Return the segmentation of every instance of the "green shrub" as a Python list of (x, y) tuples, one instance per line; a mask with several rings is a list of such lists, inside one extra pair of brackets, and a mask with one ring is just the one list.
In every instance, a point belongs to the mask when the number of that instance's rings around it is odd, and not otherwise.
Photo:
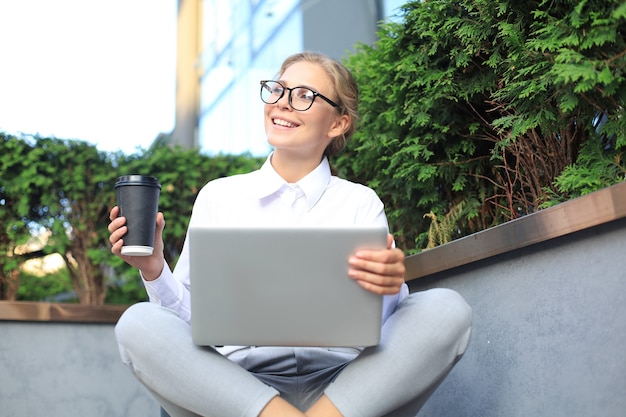
[[(623, 151), (626, 144), (626, 118), (622, 117), (626, 98), (626, 40), (626, 5), (620, 1), (463, 1), (411, 1), (402, 8), (403, 22), (383, 24), (375, 46), (362, 45), (346, 61), (361, 88), (361, 126), (345, 153), (333, 162), (341, 174), (371, 186), (381, 195), (400, 246), (414, 252), (428, 246), (431, 220), (441, 224), (455, 218), (445, 242), (532, 212), (551, 201), (556, 202), (622, 181), (624, 169)], [(579, 157), (596, 146), (603, 150), (593, 158)], [(608, 160), (613, 168), (605, 169)], [(571, 181), (578, 175), (582, 181)]]
[[(167, 226), (164, 233), (166, 261), (173, 267), (182, 247), (192, 207), (199, 188), (211, 179), (254, 170), (260, 166), (263, 160), (245, 155), (208, 157), (193, 150), (173, 149), (164, 145), (130, 155), (99, 152), (95, 147), (84, 142), (33, 136), (17, 137), (0, 133), (0, 152), (2, 156), (0, 168), (0, 218), (4, 229), (0, 237), (0, 296), (4, 299), (35, 299), (43, 297), (43, 292), (63, 292), (68, 277), (77, 299), (84, 304), (127, 303), (146, 298), (140, 285), (138, 272), (111, 254), (108, 239), (109, 212), (115, 204), (114, 184), (118, 176), (128, 174), (144, 174), (156, 176), (163, 185), (159, 204), (167, 219)], [(14, 250), (42, 231), (49, 234), (41, 255), (59, 253), (67, 266), (63, 273), (37, 281), (20, 275), (20, 265), (25, 259)], [(57, 278), (59, 286), (41, 284)], [(35, 289), (31, 285), (41, 285), (42, 291)]]

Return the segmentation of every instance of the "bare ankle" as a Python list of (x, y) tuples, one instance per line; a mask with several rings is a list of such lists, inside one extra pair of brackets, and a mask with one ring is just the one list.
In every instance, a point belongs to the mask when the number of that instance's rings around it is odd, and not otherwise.
[(286, 401), (280, 397), (276, 396), (269, 402), (259, 415), (259, 417), (305, 417), (305, 415)]
[(310, 417), (344, 417), (341, 413), (334, 405), (325, 394), (310, 408), (310, 409), (306, 411), (305, 416)]

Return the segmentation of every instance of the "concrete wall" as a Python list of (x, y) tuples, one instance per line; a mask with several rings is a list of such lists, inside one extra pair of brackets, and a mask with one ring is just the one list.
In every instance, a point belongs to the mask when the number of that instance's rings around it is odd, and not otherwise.
[(94, 324), (0, 321), (0, 417), (35, 417), (39, 416), (54, 417), (159, 417), (159, 407), (144, 387), (137, 382), (128, 369), (121, 363), (111, 324)]
[(453, 288), (462, 294), (473, 308), (474, 320), (472, 339), (468, 351), (420, 412), (419, 416), (440, 417), (522, 417), (535, 416), (558, 417), (626, 417), (626, 218), (592, 228), (411, 282), (412, 290), (440, 287)]

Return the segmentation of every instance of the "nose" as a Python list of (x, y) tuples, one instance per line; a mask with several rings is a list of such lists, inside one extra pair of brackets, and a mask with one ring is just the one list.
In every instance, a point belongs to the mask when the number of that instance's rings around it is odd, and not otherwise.
[(291, 109), (291, 106), (289, 102), (289, 96), (290, 98), (291, 91), (287, 89), (285, 89), (282, 96), (280, 98), (275, 104), (280, 108)]

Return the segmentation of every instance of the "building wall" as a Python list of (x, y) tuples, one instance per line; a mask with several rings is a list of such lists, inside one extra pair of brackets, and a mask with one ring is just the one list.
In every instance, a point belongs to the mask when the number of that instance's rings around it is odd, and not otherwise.
[(378, 22), (383, 19), (382, 2), (373, 0), (321, 0), (315, 1), (309, 0), (302, 3), (303, 26), (303, 44), (305, 49), (316, 51), (320, 51), (337, 59), (341, 59), (354, 50), (357, 43), (372, 44), (377, 40), (376, 31), (378, 27)]
[(434, 287), (452, 288), (462, 294), (473, 308), (473, 330), (469, 347), (464, 356), (417, 416), (510, 417), (543, 416), (556, 417), (584, 417), (589, 416), (624, 417), (626, 408), (626, 358), (623, 351), (626, 344), (626, 272), (623, 259), (626, 252), (626, 219), (622, 219), (424, 278), (411, 281), (412, 292)]

